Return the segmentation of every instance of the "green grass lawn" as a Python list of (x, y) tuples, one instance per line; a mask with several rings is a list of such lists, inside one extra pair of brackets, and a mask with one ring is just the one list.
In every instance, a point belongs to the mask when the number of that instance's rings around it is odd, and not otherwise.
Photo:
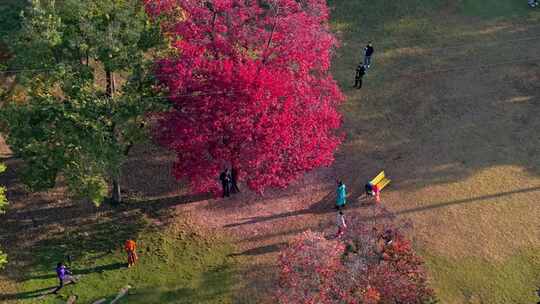
[(428, 252), (424, 253), (428, 267), (433, 275), (433, 283), (437, 290), (439, 298), (444, 299), (443, 303), (460, 303), (464, 297), (470, 303), (536, 303), (537, 299), (534, 287), (540, 277), (540, 248), (532, 248), (518, 253), (502, 261), (491, 261), (476, 257), (469, 257), (458, 260), (434, 255)]
[[(99, 227), (90, 235), (79, 235), (75, 237), (64, 235), (55, 240), (42, 243), (35, 253), (36, 260), (26, 278), (20, 285), (20, 292), (12, 297), (20, 300), (19, 303), (40, 303), (49, 304), (64, 303), (72, 295), (76, 295), (78, 299), (77, 303), (90, 303), (102, 298), (113, 299), (126, 284), (132, 287), (128, 294), (120, 303), (231, 303), (234, 264), (228, 256), (232, 249), (224, 240), (214, 237), (206, 237), (185, 225), (164, 230), (153, 228), (140, 219), (129, 225), (120, 226), (110, 222)], [(75, 285), (68, 285), (57, 295), (40, 295), (57, 284), (54, 271), (57, 261), (62, 260), (66, 252), (75, 255), (71, 267), (75, 275), (81, 275), (80, 282)], [(126, 257), (121, 247), (123, 240), (128, 237), (136, 237), (139, 245), (139, 261), (136, 266), (128, 269), (125, 263)]]
[(489, 18), (502, 19), (510, 17), (518, 17), (526, 15), (532, 11), (527, 5), (527, 1), (517, 0), (508, 0), (504, 1), (496, 0), (485, 0), (481, 1), (477, 0), (462, 0), (460, 4), (460, 8), (463, 13), (470, 16), (476, 16), (484, 18)]

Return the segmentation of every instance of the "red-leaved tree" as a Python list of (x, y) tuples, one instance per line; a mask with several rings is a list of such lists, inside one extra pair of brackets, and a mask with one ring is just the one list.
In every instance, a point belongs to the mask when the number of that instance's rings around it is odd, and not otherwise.
[(312, 303), (335, 304), (416, 304), (435, 303), (434, 293), (428, 286), (422, 259), (415, 254), (410, 242), (401, 233), (402, 227), (395, 224), (391, 214), (383, 209), (378, 209), (371, 221), (358, 217), (349, 219), (347, 231), (343, 237), (338, 239), (326, 239), (321, 233), (307, 232), (297, 237), (290, 246), (281, 252), (279, 260), (281, 272), (279, 288), (277, 294), (278, 302), (282, 304), (305, 304)]
[(156, 75), (167, 90), (174, 109), (160, 115), (155, 135), (159, 142), (177, 153), (174, 171), (176, 178), (189, 180), (193, 192), (216, 191), (218, 187), (217, 176), (224, 167), (236, 167), (241, 178), (252, 190), (261, 191), (269, 187), (284, 187), (307, 171), (332, 164), (335, 151), (342, 139), (337, 132), (342, 120), (336, 108), (343, 101), (343, 96), (329, 72), (332, 51), (337, 44), (328, 27), (328, 10), (325, 0), (263, 0), (259, 1), (237, 0), (146, 0), (147, 11), (156, 18), (161, 18), (164, 30), (170, 39), (174, 54), (156, 63)]

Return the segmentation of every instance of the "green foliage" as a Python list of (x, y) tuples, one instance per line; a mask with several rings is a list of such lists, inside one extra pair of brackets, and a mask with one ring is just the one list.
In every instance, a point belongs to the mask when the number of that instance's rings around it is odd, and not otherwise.
[(10, 104), (1, 112), (10, 125), (8, 140), (15, 152), (27, 162), (21, 173), (22, 180), (34, 191), (44, 190), (53, 187), (59, 172), (63, 173), (69, 188), (75, 196), (89, 198), (96, 203), (100, 202), (107, 190), (104, 178), (111, 169), (120, 165), (122, 155), (118, 150), (122, 148), (115, 144), (110, 135), (110, 126), (99, 121), (104, 119), (106, 102), (91, 95), (87, 96), (80, 95), (71, 102), (60, 102), (52, 95), (36, 95), (31, 97), (31, 102), (22, 104)]
[[(5, 211), (5, 209), (8, 203), (6, 195), (6, 188), (2, 186), (0, 186), (0, 214), (4, 213)], [(4, 172), (8, 168), (2, 163), (0, 163), (0, 174)]]
[[(147, 74), (150, 62), (149, 53), (154, 52), (162, 46), (162, 40), (157, 25), (152, 24), (138, 0), (111, 0), (89, 1), (67, 0), (61, 2), (33, 0), (30, 6), (22, 15), (21, 30), (10, 46), (15, 58), (10, 62), (11, 66), (35, 70), (19, 73), (17, 81), (25, 87), (25, 97), (22, 101), (15, 98), (0, 111), (0, 118), (6, 122), (7, 140), (14, 152), (26, 161), (21, 179), (34, 191), (52, 188), (61, 174), (65, 178), (70, 191), (74, 196), (86, 198), (97, 204), (101, 202), (106, 194), (108, 182), (119, 177), (121, 165), (132, 145), (147, 138), (144, 126), (145, 114), (162, 106), (158, 99), (144, 98), (155, 95), (152, 89), (153, 79)], [(122, 77), (119, 88), (111, 95), (103, 81), (104, 74)], [(114, 84), (114, 78), (107, 83)]]
[(26, 4), (26, 1), (14, 0), (4, 0), (0, 2), (0, 43), (4, 43), (4, 44), (8, 42), (11, 34), (19, 30), (20, 26), (20, 13)]
[(8, 262), (7, 255), (0, 250), (0, 269), (4, 268), (5, 266)]
[[(4, 213), (5, 211), (4, 210), (8, 203), (6, 195), (6, 191), (5, 187), (0, 186), (0, 214)], [(7, 263), (7, 255), (5, 254), (0, 250), (0, 269), (2, 269)], [(4, 164), (0, 163), (0, 174), (4, 172), (6, 170), (6, 166)]]

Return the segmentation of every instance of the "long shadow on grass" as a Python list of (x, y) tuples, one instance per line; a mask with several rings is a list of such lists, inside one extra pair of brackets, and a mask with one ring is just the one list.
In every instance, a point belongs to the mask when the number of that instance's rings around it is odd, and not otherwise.
[[(6, 214), (2, 215), (2, 224), (0, 230), (3, 248), (15, 263), (8, 264), (5, 274), (14, 281), (26, 281), (28, 274), (53, 276), (56, 263), (65, 259), (66, 255), (73, 255), (75, 266), (80, 258), (92, 259), (92, 257), (106, 255), (121, 247), (126, 239), (135, 237), (147, 224), (147, 218), (158, 218), (160, 222), (165, 223), (171, 218), (172, 207), (208, 199), (206, 195), (184, 195), (171, 189), (172, 179), (167, 185), (152, 193), (153, 197), (142, 195), (136, 201), (127, 197), (126, 202), (116, 207), (106, 204), (96, 207), (87, 202), (72, 201), (66, 198), (60, 181), (58, 187), (47, 193), (29, 193), (21, 183), (17, 175), (23, 163), (20, 159), (10, 157), (4, 160), (8, 166), (8, 171), (0, 176), (0, 184), (7, 186), (9, 198), (11, 202)], [(151, 169), (162, 170), (159, 166)]]
[(240, 253), (234, 253), (229, 255), (230, 257), (245, 256), (256, 256), (279, 251), (282, 247), (286, 245), (288, 243), (282, 242), (280, 243), (279, 243), (263, 246), (258, 247), (246, 250)]
[(10, 294), (0, 294), (0, 301), (14, 300), (19, 299), (25, 299), (34, 298), (42, 296), (52, 290), (58, 286), (49, 286), (51, 287), (43, 288), (27, 292), (16, 293)]
[(120, 206), (120, 209), (129, 210), (136, 209), (140, 209), (144, 211), (151, 210), (155, 211), (172, 207), (180, 205), (193, 203), (211, 199), (214, 197), (210, 194), (197, 194), (191, 195), (187, 194), (189, 195), (170, 196), (147, 199), (142, 200), (134, 202), (129, 202)]
[(231, 228), (244, 225), (254, 224), (262, 222), (274, 220), (288, 217), (297, 216), (307, 214), (320, 214), (333, 212), (335, 211), (334, 206), (331, 201), (335, 196), (334, 191), (330, 191), (325, 197), (318, 202), (314, 204), (312, 204), (309, 208), (300, 210), (276, 214), (268, 216), (251, 217), (246, 219), (242, 222), (234, 223), (225, 225), (224, 228)]
[[(247, 218), (240, 222), (224, 225), (223, 228), (233, 228), (239, 226), (248, 225), (290, 217), (299, 216), (309, 214), (324, 214), (336, 212), (335, 205), (335, 200), (336, 196), (335, 191), (331, 190), (323, 198), (308, 207), (308, 208), (299, 210), (275, 214), (268, 216), (262, 216)], [(364, 202), (360, 200), (356, 201), (351, 198), (359, 197), (363, 189), (353, 189), (349, 193), (350, 198), (346, 208), (349, 209), (355, 209), (363, 206)]]
[(484, 201), (501, 197), (511, 195), (522, 193), (526, 193), (531, 192), (540, 191), (540, 187), (532, 187), (528, 188), (511, 191), (503, 192), (495, 194), (476, 197), (465, 199), (450, 201), (451, 202), (437, 203), (422, 207), (403, 210), (396, 212), (396, 214), (405, 214), (409, 213), (420, 212), (434, 209), (447, 207), (455, 205), (471, 203), (480, 203)]
[[(498, 193), (494, 194), (475, 197), (471, 198), (463, 199), (440, 203), (437, 203), (426, 206), (421, 207), (402, 210), (398, 211), (394, 213), (396, 215), (407, 214), (411, 213), (427, 211), (435, 209), (447, 207), (457, 205), (475, 203), (488, 203), (490, 199), (494, 199), (502, 197), (516, 194), (533, 192), (540, 191), (540, 187), (531, 187), (517, 190)], [(375, 219), (382, 218), (382, 216), (376, 215), (364, 215), (359, 217), (362, 220), (370, 220)]]
[[(70, 269), (72, 270), (74, 275), (85, 275), (93, 273), (101, 273), (105, 271), (117, 270), (118, 269), (126, 267), (128, 265), (125, 263), (112, 263), (112, 264), (93, 267), (89, 268), (81, 269), (75, 268), (77, 267)], [(39, 275), (27, 277), (27, 279), (47, 279), (54, 278), (57, 276), (54, 274), (50, 274), (46, 275)]]
[(188, 304), (197, 303), (230, 303), (231, 301), (234, 271), (226, 265), (222, 265), (203, 273), (201, 280), (196, 286), (176, 286), (168, 290), (163, 290), (164, 285), (159, 288), (150, 288), (136, 289), (126, 298), (126, 303), (172, 303), (184, 303)]
[(46, 239), (37, 243), (33, 247), (33, 263), (29, 267), (36, 275), (26, 276), (19, 278), (24, 280), (31, 279), (49, 279), (55, 277), (54, 268), (57, 263), (62, 261), (66, 263), (66, 257), (71, 255), (72, 259), (71, 267), (75, 275), (80, 274), (87, 274), (117, 269), (122, 267), (126, 264), (120, 263), (115, 263), (88, 268), (77, 269), (77, 265), (79, 261), (87, 259), (92, 256), (109, 254), (122, 247), (125, 240), (129, 238), (136, 238), (139, 232), (148, 225), (137, 213), (131, 216), (115, 217), (104, 221), (98, 224), (85, 226), (69, 231), (63, 233), (54, 237)]

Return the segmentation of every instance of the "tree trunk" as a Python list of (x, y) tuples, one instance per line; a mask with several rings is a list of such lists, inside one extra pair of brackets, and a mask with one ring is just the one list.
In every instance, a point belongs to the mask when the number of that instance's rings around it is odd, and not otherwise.
[(120, 187), (119, 180), (118, 178), (114, 178), (113, 181), (112, 194), (111, 198), (112, 202), (112, 204), (118, 204), (122, 202), (121, 190)]
[[(107, 96), (111, 99), (113, 98), (115, 91), (115, 82), (114, 73), (106, 68), (106, 92)], [(113, 182), (111, 198), (112, 204), (118, 204), (122, 202), (121, 189), (120, 191), (119, 177), (113, 177)], [(115, 129), (114, 124), (113, 122), (112, 132), (114, 137)]]
[(116, 86), (115, 85), (115, 79), (114, 74), (112, 71), (108, 70), (106, 70), (106, 83), (107, 81), (106, 93), (109, 98), (112, 98), (114, 95)]

